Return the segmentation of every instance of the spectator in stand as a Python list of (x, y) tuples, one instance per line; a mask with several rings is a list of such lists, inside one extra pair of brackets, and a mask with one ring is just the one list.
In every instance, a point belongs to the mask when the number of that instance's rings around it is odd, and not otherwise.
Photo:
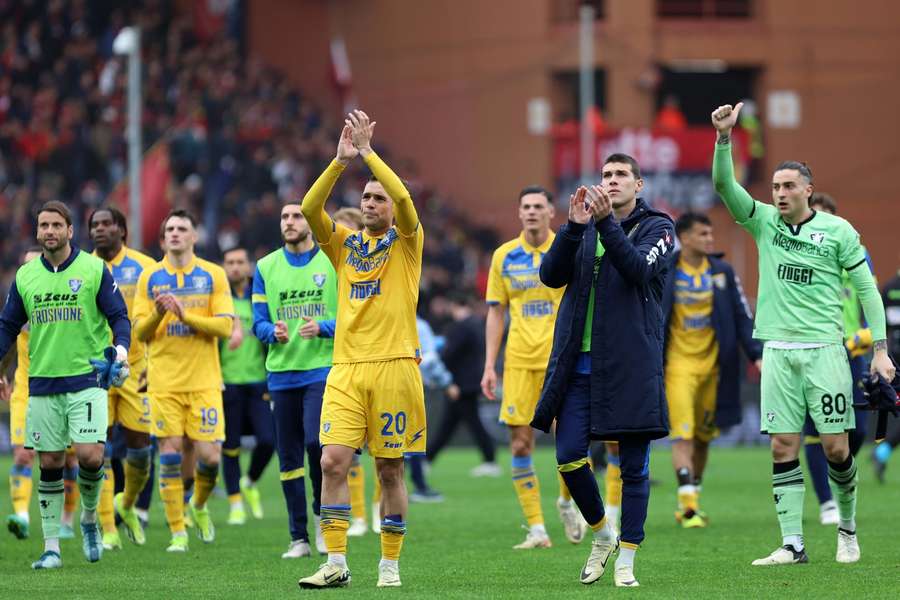
[(673, 132), (678, 131), (682, 131), (687, 128), (687, 120), (680, 108), (680, 103), (676, 95), (671, 94), (666, 95), (662, 106), (657, 113), (654, 124), (654, 128), (659, 130)]

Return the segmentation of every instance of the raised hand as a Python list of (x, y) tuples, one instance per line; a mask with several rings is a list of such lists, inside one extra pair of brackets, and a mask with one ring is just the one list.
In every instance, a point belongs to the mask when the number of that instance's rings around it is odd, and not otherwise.
[(360, 110), (354, 110), (349, 113), (345, 123), (350, 129), (350, 138), (354, 147), (362, 153), (371, 152), (371, 139), (372, 139), (376, 122), (371, 122), (367, 114)]
[(572, 222), (580, 224), (586, 224), (589, 222), (591, 215), (589, 208), (585, 204), (586, 200), (587, 190), (584, 186), (580, 186), (574, 194), (570, 195), (568, 220)]
[(350, 135), (351, 130), (349, 126), (345, 125), (342, 130), (340, 138), (337, 147), (336, 160), (345, 166), (360, 153), (352, 143)]
[(721, 136), (727, 137), (730, 136), (731, 131), (737, 122), (740, 111), (744, 104), (740, 102), (733, 107), (729, 105), (720, 106), (715, 110), (711, 114), (712, 123)]
[(596, 223), (612, 214), (612, 203), (606, 191), (600, 185), (594, 185), (587, 188), (587, 206)]

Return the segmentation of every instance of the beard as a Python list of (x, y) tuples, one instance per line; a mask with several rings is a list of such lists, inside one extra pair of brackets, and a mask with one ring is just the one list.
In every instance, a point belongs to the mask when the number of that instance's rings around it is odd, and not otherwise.
[(306, 242), (310, 235), (310, 231), (308, 230), (301, 232), (293, 231), (286, 234), (282, 231), (281, 238), (283, 243), (296, 244)]

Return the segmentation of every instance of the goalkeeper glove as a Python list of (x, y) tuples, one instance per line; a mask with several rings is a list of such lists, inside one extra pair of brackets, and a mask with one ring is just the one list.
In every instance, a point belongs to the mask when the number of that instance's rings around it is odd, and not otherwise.
[(102, 388), (107, 389), (110, 387), (121, 387), (129, 375), (129, 371), (127, 351), (122, 345), (114, 347), (107, 347), (104, 351), (104, 360), (91, 359), (91, 363), (94, 368), (98, 385)]
[(852, 338), (848, 339), (845, 343), (846, 348), (850, 353), (851, 357), (854, 358), (865, 355), (871, 350), (873, 343), (872, 331), (868, 328), (858, 329)]

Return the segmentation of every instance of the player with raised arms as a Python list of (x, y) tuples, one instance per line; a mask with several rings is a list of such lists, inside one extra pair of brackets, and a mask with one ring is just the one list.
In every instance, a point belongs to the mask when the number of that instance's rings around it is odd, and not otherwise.
[[(366, 114), (358, 110), (349, 114), (338, 144), (337, 155), (303, 198), (302, 210), (319, 245), (335, 267), (338, 279), (338, 303), (333, 366), (326, 383), (321, 417), (320, 440), (323, 446), (321, 527), (329, 557), (316, 573), (299, 581), (302, 588), (347, 586), (351, 578), (346, 559), (347, 532), (351, 516), (347, 478), (354, 453), (367, 442), (382, 488), (381, 556), (378, 587), (400, 586), (398, 561), (406, 528), (405, 517), (408, 501), (403, 474), (403, 454), (424, 453), (426, 445), (423, 383), (417, 363), (420, 353), (416, 324), (416, 310), (421, 273), (424, 233), (410, 195), (404, 184), (370, 147), (374, 126)], [(365, 229), (357, 232), (335, 223), (323, 208), (337, 179), (355, 156), (360, 154), (375, 177), (364, 186), (361, 202)]]
[(819, 433), (828, 464), (830, 482), (839, 512), (836, 561), (846, 563), (859, 561), (860, 552), (855, 521), (858, 484), (857, 465), (849, 448), (847, 431), (854, 429), (853, 392), (851, 374), (844, 342), (842, 307), (842, 274), (846, 269), (872, 331), (874, 355), (870, 369), (891, 382), (896, 371), (887, 352), (884, 309), (857, 232), (844, 218), (811, 209), (808, 202), (813, 192), (813, 174), (803, 162), (789, 161), (777, 165), (772, 178), (772, 205), (756, 201), (735, 181), (731, 153), (731, 134), (743, 104), (718, 106), (710, 115), (717, 133), (712, 174), (715, 187), (734, 219), (755, 239), (759, 253), (759, 287), (757, 313), (753, 337), (764, 342), (761, 388), (761, 430), (770, 434), (773, 463), (772, 483), (777, 515), (782, 534), (782, 545), (770, 554), (751, 563), (758, 566), (809, 562), (803, 542), (802, 516), (805, 487), (799, 460), (804, 419), (808, 412)]

